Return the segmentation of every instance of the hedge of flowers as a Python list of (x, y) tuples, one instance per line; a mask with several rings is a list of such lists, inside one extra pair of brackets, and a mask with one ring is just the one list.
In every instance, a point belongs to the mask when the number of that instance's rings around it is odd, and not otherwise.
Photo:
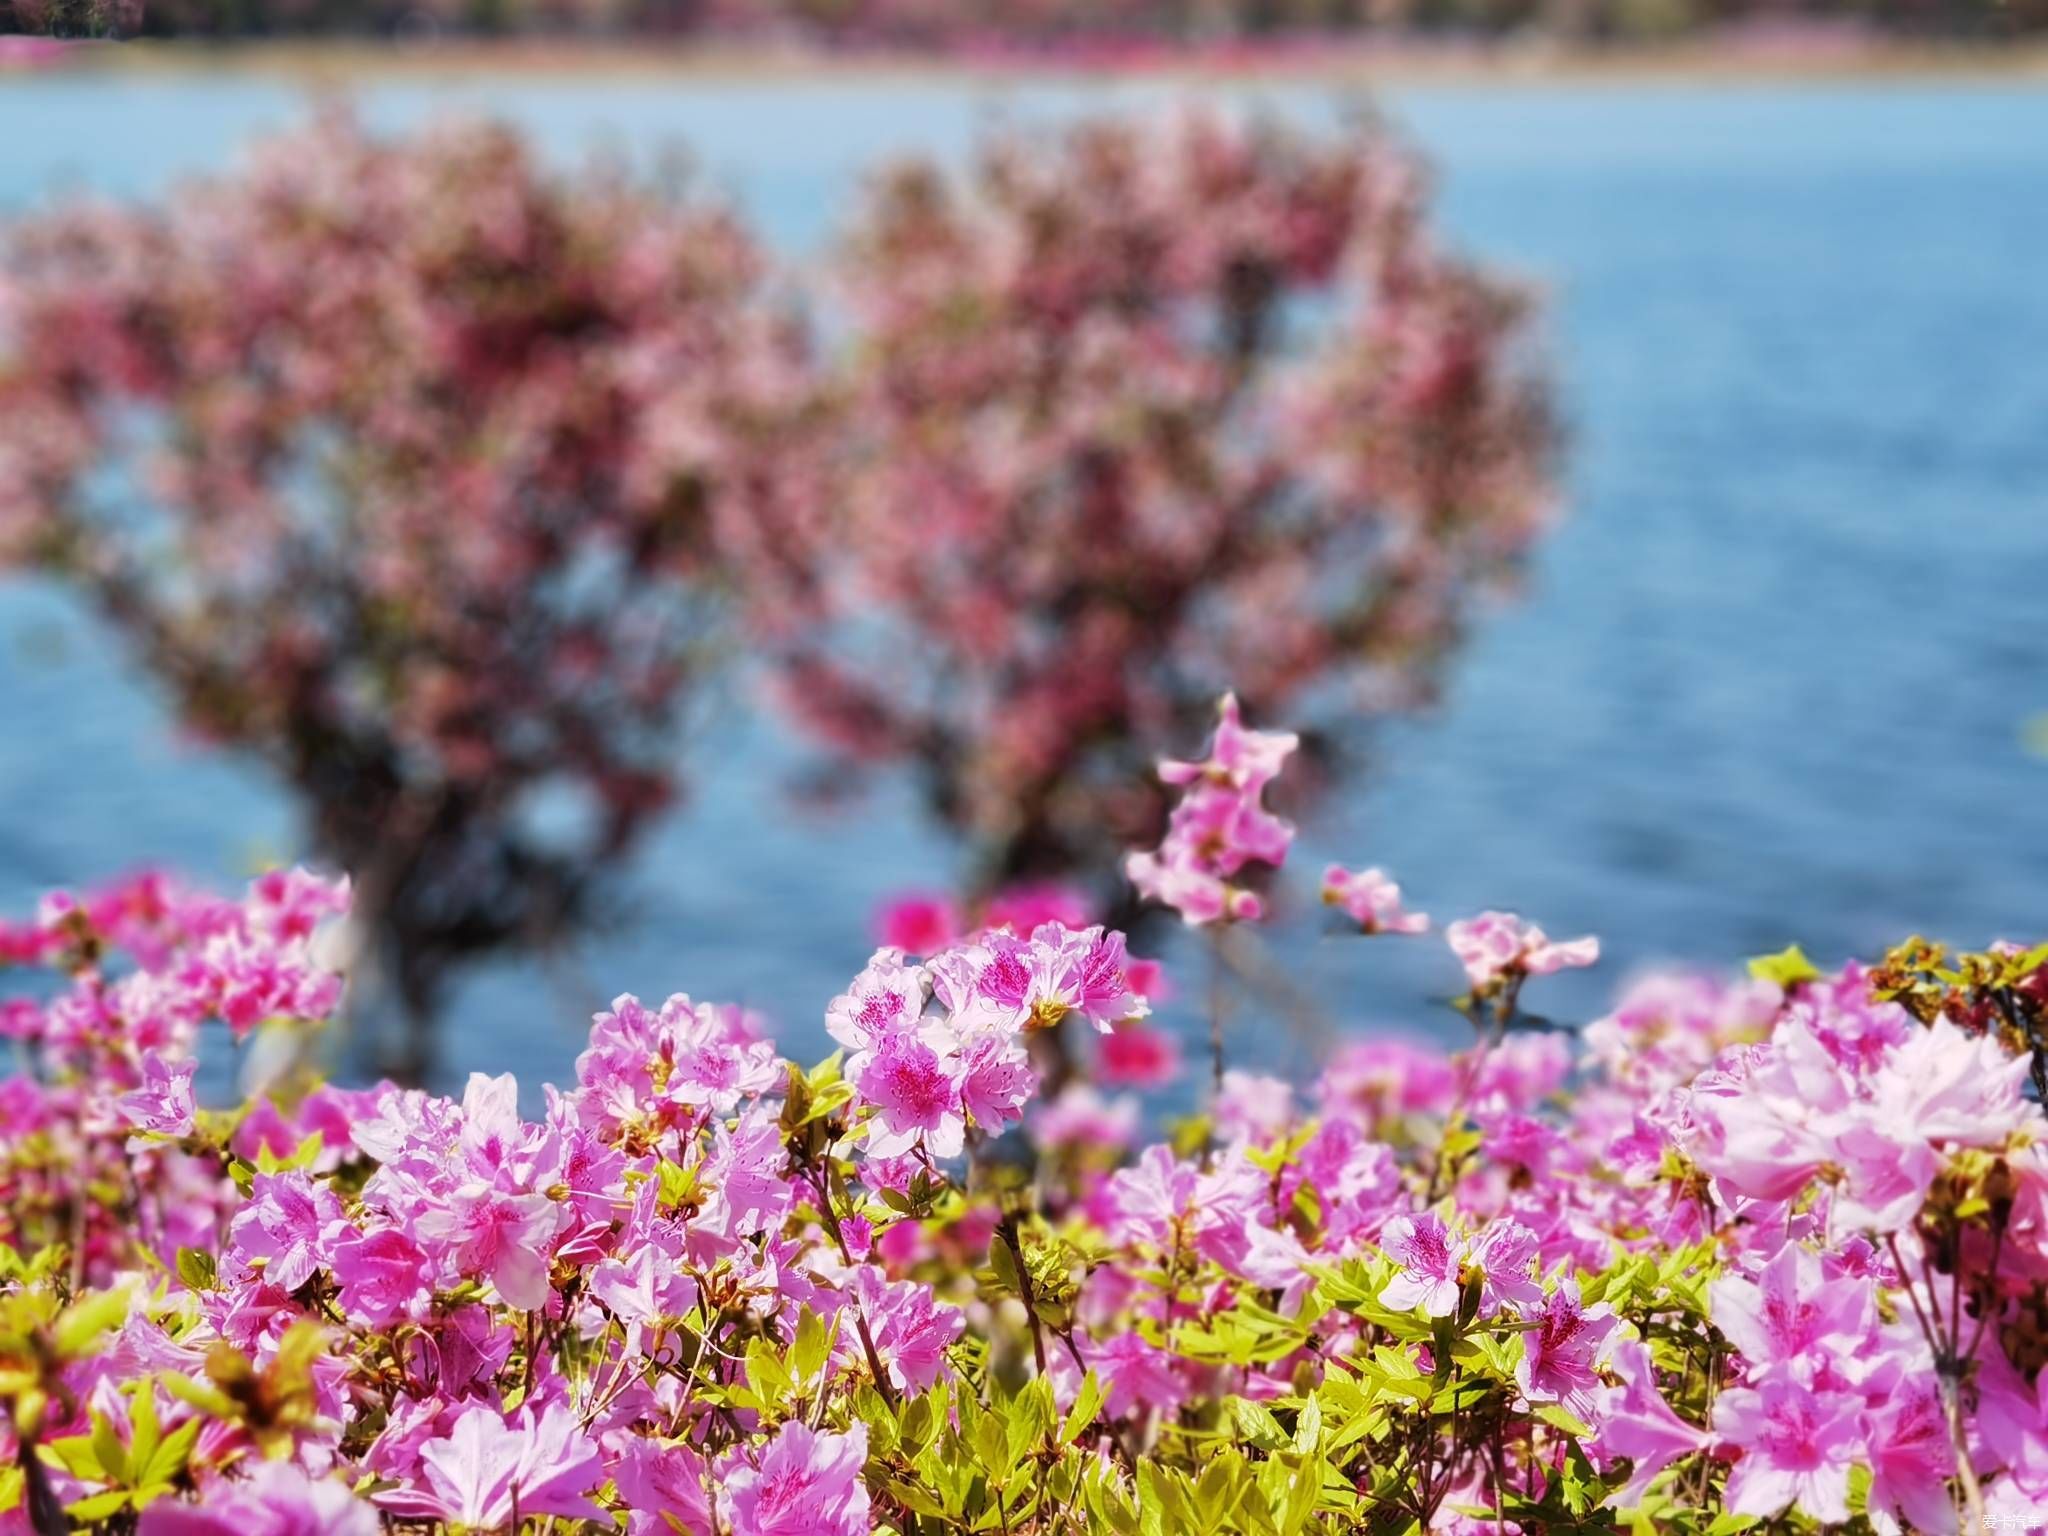
[[(230, 1110), (198, 1104), (200, 1039), (319, 1028), (342, 987), (323, 955), (346, 885), (280, 871), (230, 902), (143, 878), (0, 930), (0, 956), (47, 983), (0, 1012), (31, 1068), (0, 1085), (0, 1530), (183, 1533), (622, 1530), (634, 1533), (1524, 1531), (1948, 1530), (2028, 1517), (2048, 1495), (2048, 1174), (2039, 1094), (2048, 948), (1957, 955), (1921, 942), (1826, 975), (1789, 950), (1738, 980), (1651, 978), (1572, 1043), (1526, 1011), (1525, 993), (1598, 951), (1491, 912), (1446, 927), (1475, 1040), (1454, 1054), (1387, 1037), (1346, 1043), (1306, 1093), (1236, 1070), (1173, 1139), (1124, 1156), (1134, 1119), (1085, 1082), (1037, 1103), (1028, 1042), (1049, 1028), (1140, 1039), (1156, 975), (1099, 926), (902, 923), (946, 941), (921, 957), (885, 947), (824, 1010), (839, 1051), (810, 1069), (780, 1058), (744, 1013), (675, 996), (656, 1006), (623, 996), (595, 1020), (573, 1082), (527, 1120), (512, 1077), (473, 1076), (461, 1097), (281, 1082)], [(1261, 804), (1293, 745), (1229, 711), (1206, 758), (1166, 769), (1185, 794), (1163, 847), (1135, 861), (1146, 886), (1200, 925), (1258, 920), (1253, 871), (1282, 864), (1292, 832)], [(1424, 929), (1383, 872), (1336, 870), (1323, 893), (1365, 935)]]

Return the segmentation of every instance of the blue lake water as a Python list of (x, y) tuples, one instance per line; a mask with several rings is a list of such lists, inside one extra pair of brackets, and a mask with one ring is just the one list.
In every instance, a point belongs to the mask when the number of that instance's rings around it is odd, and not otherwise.
[[(2048, 761), (2028, 752), (2023, 728), (2048, 702), (2048, 92), (2017, 87), (1769, 86), (1397, 89), (1380, 102), (1438, 166), (1446, 221), (1460, 244), (1547, 287), (1550, 341), (1572, 430), (1568, 520), (1541, 552), (1524, 599), (1487, 620), (1459, 662), (1443, 709), (1384, 737), (1373, 778), (1305, 826), (1294, 881), (1304, 897), (1325, 858), (1388, 864), (1432, 913), (1514, 906), (1561, 934), (1600, 932), (1609, 957), (1598, 974), (1546, 983), (1559, 1012), (1588, 1011), (1632, 968), (1665, 958), (1724, 965), (1795, 939), (1833, 960), (1916, 929), (1963, 941), (2048, 934)], [(852, 817), (794, 811), (779, 786), (801, 752), (732, 697), (714, 705), (698, 738), (692, 800), (649, 841), (624, 881), (633, 919), (583, 947), (573, 980), (506, 963), (464, 987), (444, 1050), (445, 1072), (514, 1066), (528, 1085), (567, 1075), (590, 999), (623, 990), (742, 999), (768, 1010), (792, 1051), (820, 1049), (822, 1005), (866, 954), (871, 907), (886, 891), (945, 882), (955, 857), (902, 784), (884, 782)], [(0, 903), (149, 859), (222, 881), (294, 847), (290, 805), (260, 773), (180, 742), (148, 687), (58, 594), (0, 583)], [(515, 118), (566, 157), (596, 145), (642, 155), (680, 141), (788, 252), (816, 250), (864, 167), (907, 148), (963, 154), (978, 125), (1172, 97), (1171, 88), (926, 79), (720, 85), (698, 80), (391, 82), (357, 92), (374, 122), (477, 107)], [(0, 211), (78, 189), (146, 196), (303, 109), (298, 90), (253, 76), (0, 80)], [(1355, 1026), (1441, 1027), (1456, 972), (1441, 945), (1340, 942), (1305, 914), (1283, 956), (1300, 980)], [(1320, 87), (1233, 91), (1286, 114), (1327, 121), (1346, 104)], [(1283, 1071), (1303, 1065), (1298, 1039), (1245, 1025), (1236, 1054)]]

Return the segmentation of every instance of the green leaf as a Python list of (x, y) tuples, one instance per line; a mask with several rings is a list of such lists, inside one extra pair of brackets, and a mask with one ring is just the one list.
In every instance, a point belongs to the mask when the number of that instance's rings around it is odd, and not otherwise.
[(53, 1457), (73, 1476), (85, 1482), (107, 1482), (108, 1477), (100, 1462), (94, 1437), (89, 1435), (76, 1435), (45, 1442), (41, 1449), (47, 1457)]
[(1756, 1525), (1760, 1517), (1754, 1515), (1724, 1512), (1717, 1516), (1707, 1528), (1707, 1536), (1733, 1536)]
[(138, 1485), (149, 1486), (170, 1482), (185, 1470), (192, 1450), (205, 1421), (195, 1417), (186, 1420), (165, 1436), (136, 1478)]
[(808, 1124), (827, 1117), (852, 1101), (855, 1096), (855, 1090), (852, 1084), (836, 1080), (828, 1084), (811, 1090), (799, 1124)]
[(899, 1427), (896, 1414), (873, 1386), (864, 1383), (855, 1394), (853, 1405), (855, 1415), (868, 1427), (871, 1455), (888, 1458), (896, 1448), (899, 1438)]
[(1050, 1379), (1040, 1376), (1032, 1379), (1011, 1403), (1006, 1447), (1009, 1463), (1015, 1466), (1046, 1441), (1055, 1422), (1056, 1412), (1052, 1397)]
[(1752, 958), (1748, 964), (1749, 973), (1756, 979), (1775, 983), (1787, 989), (1802, 982), (1818, 979), (1821, 973), (1805, 955), (1799, 945), (1795, 944), (1776, 954)]
[(750, 1342), (746, 1356), (746, 1375), (748, 1384), (765, 1409), (792, 1396), (795, 1382), (775, 1346), (765, 1338), (756, 1338)]
[(1021, 1278), (1007, 1239), (1002, 1231), (998, 1231), (991, 1236), (988, 1248), (988, 1264), (998, 1286), (1005, 1294), (1022, 1295)]
[(149, 1480), (145, 1474), (159, 1445), (160, 1423), (156, 1408), (154, 1383), (146, 1380), (139, 1384), (134, 1394), (131, 1412), (131, 1429), (127, 1457), (130, 1485), (139, 1485)]
[(191, 1247), (180, 1247), (176, 1256), (176, 1271), (180, 1279), (188, 1288), (196, 1291), (212, 1289), (216, 1282), (217, 1270), (215, 1257), (209, 1252)]
[(683, 1205), (695, 1194), (699, 1179), (695, 1168), (686, 1169), (665, 1159), (658, 1166), (659, 1190), (658, 1198), (661, 1205), (672, 1210)]
[(1072, 1443), (1093, 1423), (1102, 1403), (1102, 1391), (1098, 1375), (1091, 1369), (1084, 1375), (1073, 1404), (1067, 1414), (1060, 1431), (1060, 1443), (1064, 1446)]
[(949, 1516), (945, 1505), (919, 1484), (902, 1477), (895, 1477), (888, 1482), (887, 1489), (892, 1498), (920, 1516), (943, 1521)]
[(82, 1525), (89, 1525), (104, 1519), (128, 1507), (130, 1503), (130, 1495), (124, 1490), (113, 1490), (80, 1500), (66, 1507), (66, 1512)]
[(92, 1293), (74, 1303), (58, 1318), (55, 1329), (55, 1344), (59, 1353), (69, 1359), (83, 1358), (97, 1343), (103, 1334), (125, 1322), (129, 1312), (130, 1300), (126, 1289)]
[(126, 1451), (112, 1422), (105, 1414), (95, 1410), (90, 1415), (92, 1444), (99, 1464), (107, 1475), (107, 1480), (125, 1485), (128, 1481), (128, 1460)]
[(842, 1047), (810, 1069), (806, 1081), (812, 1092), (820, 1092), (829, 1086), (841, 1082), (841, 1069), (845, 1053)]
[(1288, 1437), (1276, 1418), (1263, 1404), (1248, 1399), (1233, 1397), (1227, 1400), (1229, 1416), (1240, 1437), (1264, 1450), (1275, 1450), (1289, 1443)]
[(806, 1304), (802, 1309), (788, 1359), (789, 1368), (799, 1382), (808, 1382), (819, 1375), (829, 1358), (837, 1335), (839, 1320), (837, 1314), (829, 1326)]
[(1293, 1444), (1302, 1455), (1312, 1455), (1317, 1450), (1321, 1436), (1323, 1417), (1321, 1403), (1318, 1395), (1312, 1393), (1304, 1403), (1297, 1420)]
[(232, 1399), (215, 1387), (178, 1372), (164, 1372), (160, 1378), (167, 1391), (173, 1396), (211, 1418), (232, 1421), (237, 1413)]
[(324, 1133), (316, 1130), (298, 1144), (290, 1154), (280, 1158), (267, 1144), (259, 1146), (255, 1165), (257, 1172), (268, 1174), (309, 1168), (319, 1157), (324, 1148)]

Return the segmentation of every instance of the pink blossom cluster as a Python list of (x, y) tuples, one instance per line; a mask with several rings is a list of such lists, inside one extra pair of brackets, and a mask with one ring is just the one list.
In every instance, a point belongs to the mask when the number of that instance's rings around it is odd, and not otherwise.
[(1190, 924), (1259, 919), (1265, 909), (1259, 895), (1233, 881), (1249, 862), (1278, 866), (1284, 861), (1295, 830), (1264, 807), (1263, 794), (1300, 743), (1293, 733), (1255, 731), (1244, 727), (1236, 695), (1225, 695), (1220, 706), (1220, 720), (1207, 757), (1200, 762), (1162, 761), (1157, 767), (1162, 782), (1181, 789), (1181, 797), (1171, 813), (1165, 838), (1156, 850), (1129, 854), (1124, 870), (1140, 894), (1174, 908)]
[(1563, 942), (1551, 941), (1542, 929), (1510, 913), (1490, 911), (1446, 925), (1445, 937), (1462, 965), (1475, 993), (1489, 995), (1525, 976), (1553, 974), (1561, 969), (1586, 967), (1598, 962), (1599, 940), (1590, 936)]
[(1019, 1119), (1037, 1084), (1025, 1042), (1031, 1032), (1056, 1028), (1073, 1016), (1105, 1034), (1148, 1013), (1148, 1003), (1132, 990), (1123, 936), (1097, 926), (1078, 931), (1047, 921), (1023, 939), (1000, 927), (943, 951), (921, 965), (911, 964), (900, 950), (883, 948), (826, 1011), (828, 1031), (849, 1051), (842, 1069), (859, 1103), (874, 1107), (864, 1144), (871, 1159), (899, 1158), (915, 1149), (940, 1158), (959, 1155), (970, 1129), (993, 1134)]
[(1365, 933), (1420, 934), (1429, 930), (1428, 914), (1410, 912), (1403, 907), (1401, 887), (1376, 866), (1354, 872), (1334, 863), (1325, 872), (1322, 889), (1322, 901), (1343, 910)]

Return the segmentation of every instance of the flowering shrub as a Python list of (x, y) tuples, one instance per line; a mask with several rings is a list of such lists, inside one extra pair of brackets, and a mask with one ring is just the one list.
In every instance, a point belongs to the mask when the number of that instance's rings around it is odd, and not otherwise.
[[(1394, 1530), (1945, 1530), (2028, 1517), (2048, 1495), (2048, 1121), (2025, 1089), (2048, 1043), (2048, 948), (1955, 955), (1922, 942), (1826, 976), (1789, 950), (1738, 982), (1652, 977), (1569, 1044), (1522, 1028), (1521, 990), (1594, 951), (1490, 913), (1454, 937), (1477, 1041), (1456, 1054), (1385, 1037), (1343, 1045), (1306, 1094), (1236, 1070), (1176, 1140), (1121, 1157), (1136, 1120), (1082, 1084), (1037, 1107), (1023, 1041), (1068, 1019), (1107, 1039), (1147, 1007), (1117, 934), (1055, 922), (958, 934), (921, 959), (884, 947), (825, 1011), (840, 1052), (811, 1070), (781, 1059), (733, 1009), (622, 997), (595, 1020), (573, 1084), (524, 1119), (512, 1077), (474, 1076), (459, 1101), (401, 1089), (274, 1088), (229, 1111), (194, 1102), (195, 1046), (205, 1033), (315, 1029), (337, 1000), (320, 933), (347, 893), (306, 874), (274, 874), (232, 904), (145, 879), (0, 930), (0, 956), (51, 979), (0, 1014), (34, 1069), (0, 1085), (0, 1531), (294, 1532), (615, 1530), (756, 1536), (877, 1530), (1133, 1533)], [(1270, 752), (1233, 726), (1211, 757)]]
[[(1522, 298), (1436, 247), (1417, 165), (1375, 132), (1323, 140), (1193, 114), (1161, 125), (1088, 122), (1054, 138), (997, 140), (966, 187), (916, 163), (880, 182), (846, 243), (841, 264), (853, 318), (830, 461), (836, 494), (796, 594), (760, 589), (782, 635), (783, 685), (800, 719), (842, 750), (916, 764), (939, 813), (976, 843), (987, 884), (1034, 873), (1108, 875), (1102, 828), (1141, 836), (1154, 810), (1137, 786), (1147, 761), (1184, 736), (1227, 682), (1269, 712), (1316, 703), (1322, 730), (1418, 699), (1482, 590), (1510, 571), (1542, 526), (1548, 504), (1547, 397), (1524, 363)], [(824, 622), (789, 623), (801, 606)]]
[[(760, 260), (723, 212), (653, 195), (597, 171), (546, 173), (507, 129), (463, 125), (386, 143), (333, 116), (265, 146), (239, 176), (190, 186), (161, 210), (82, 206), (26, 222), (12, 235), (0, 338), (0, 562), (76, 582), (170, 693), (189, 729), (261, 756), (307, 804), (311, 847), (358, 875), (357, 908), (403, 1005), (425, 1015), (450, 961), (519, 936), (545, 935), (583, 907), (594, 878), (671, 793), (674, 726), (705, 644), (715, 558), (773, 542), (776, 495), (761, 449), (792, 393), (788, 357), (755, 298)], [(576, 807), (573, 830), (535, 828), (534, 801), (543, 794)]]

